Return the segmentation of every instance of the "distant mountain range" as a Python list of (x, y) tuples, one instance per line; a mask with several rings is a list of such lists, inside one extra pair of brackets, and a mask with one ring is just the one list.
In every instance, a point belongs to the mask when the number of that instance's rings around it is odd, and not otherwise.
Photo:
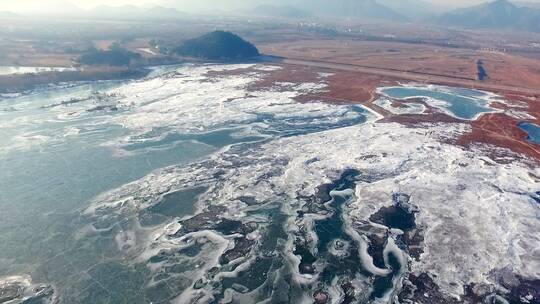
[(455, 26), (470, 28), (501, 29), (512, 29), (528, 31), (540, 32), (540, 9), (516, 5), (506, 0), (498, 0), (491, 2), (479, 5), (452, 11), (441, 16), (438, 21), (440, 24)]
[[(507, 0), (490, 0), (486, 3), (465, 8), (456, 9), (445, 13), (448, 9), (435, 6), (426, 0), (273, 0), (271, 5), (259, 6), (256, 10), (259, 14), (279, 16), (293, 18), (304, 18), (311, 15), (357, 18), (367, 18), (397, 21), (429, 21), (445, 25), (479, 29), (510, 29), (540, 32), (540, 4), (529, 0), (514, 3)], [(236, 0), (239, 5), (241, 0)]]
[(405, 16), (382, 4), (376, 0), (340, 0), (336, 1), (320, 0), (311, 0), (302, 7), (312, 7), (316, 13), (324, 15), (330, 15), (346, 17), (358, 17), (382, 19), (397, 21), (403, 21), (407, 19)]
[(328, 15), (350, 17), (362, 17), (402, 21), (428, 17), (442, 12), (443, 8), (435, 6), (429, 2), (421, 0), (336, 0), (332, 1), (326, 0), (276, 0), (271, 4), (263, 4), (255, 7), (254, 12), (260, 15), (285, 17), (290, 18), (303, 18), (315, 15), (323, 16)]
[[(251, 15), (302, 19), (317, 16), (358, 19), (377, 19), (398, 22), (410, 21), (435, 23), (443, 25), (479, 29), (511, 29), (540, 32), (540, 3), (532, 0), (516, 0), (521, 2), (511, 2), (507, 0), (490, 0), (482, 4), (450, 11), (446, 8), (434, 6), (430, 0), (256, 0), (229, 0), (225, 1), (207, 0), (159, 0), (163, 6), (142, 7), (133, 5), (117, 6), (100, 6), (90, 10), (83, 10), (71, 4), (62, 5), (56, 4), (53, 9), (45, 10), (40, 7), (34, 7), (31, 14), (67, 16), (75, 18), (81, 18), (119, 20), (167, 20), (182, 19), (188, 17), (184, 10), (191, 12), (200, 13)], [(7, 12), (0, 12), (0, 17), (7, 18), (15, 18), (18, 16)]]
[[(373, 18), (397, 21), (407, 19), (403, 14), (399, 13), (383, 4), (383, 1), (400, 1), (398, 0), (259, 0), (255, 1), (251, 0), (230, 0), (226, 1), (206, 0), (199, 0), (195, 1), (187, 0), (161, 0), (166, 5), (180, 9), (189, 8), (202, 12), (214, 12), (226, 11), (238, 13), (243, 11), (256, 12), (257, 14), (286, 16), (291, 17), (306, 17), (306, 15), (349, 17)], [(413, 0), (402, 0), (405, 1), (415, 1)]]
[(274, 5), (269, 4), (265, 5), (259, 5), (252, 9), (252, 12), (256, 14), (256, 15), (273, 17), (290, 18), (306, 18), (312, 16), (312, 14), (306, 10), (303, 10), (292, 6), (284, 5)]
[(91, 10), (78, 12), (78, 13), (91, 18), (109, 19), (136, 20), (170, 19), (179, 19), (188, 15), (173, 8), (158, 6), (146, 7), (142, 7), (131, 5), (126, 5), (124, 6), (99, 6)]
[(110, 20), (153, 20), (180, 19), (189, 15), (176, 9), (160, 6), (137, 6), (133, 5), (115, 6), (102, 5), (91, 9), (83, 9), (68, 3), (65, 5), (56, 5), (47, 10), (37, 7), (23, 13), (17, 14), (10, 12), (6, 12), (0, 11), (0, 17), (23, 17), (27, 15), (31, 16), (36, 15), (60, 17), (79, 18)]
[[(443, 8), (437, 7), (426, 0), (271, 0), (259, 0), (256, 5), (252, 0), (233, 0), (219, 4), (215, 4), (214, 0), (198, 0), (197, 3), (202, 7), (210, 7), (223, 8), (229, 6), (235, 12), (247, 12), (262, 16), (293, 18), (307, 18), (313, 16), (326, 16), (356, 18), (380, 19), (398, 22), (428, 19), (437, 23), (445, 25), (479, 29), (511, 29), (540, 32), (540, 9), (540, 5), (529, 0), (515, 4), (507, 0), (496, 0), (473, 6), (454, 10), (444, 13)], [(149, 7), (141, 7), (129, 5), (119, 7), (103, 6), (84, 12), (85, 16), (109, 19), (141, 20), (150, 19), (179, 19), (188, 15), (176, 9), (159, 6)]]
[(442, 13), (446, 10), (446, 7), (442, 7), (434, 5), (430, 2), (421, 0), (378, 0), (379, 3), (411, 19), (424, 19), (431, 16)]
[[(429, 20), (433, 22), (446, 25), (470, 28), (506, 29), (513, 29), (540, 32), (540, 4), (526, 0), (515, 4), (507, 0), (496, 0), (473, 6), (454, 10), (444, 13), (449, 9), (436, 6), (426, 0), (273, 0), (271, 6), (263, 6), (256, 10), (261, 14), (301, 18), (311, 15), (359, 18), (370, 18), (397, 21), (408, 21)], [(238, 5), (242, 0), (237, 0)]]

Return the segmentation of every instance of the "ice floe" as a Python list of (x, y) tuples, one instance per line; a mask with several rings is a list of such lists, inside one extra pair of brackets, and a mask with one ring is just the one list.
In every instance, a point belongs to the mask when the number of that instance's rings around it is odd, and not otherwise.
[[(347, 210), (350, 221), (365, 220), (379, 208), (391, 204), (393, 192), (410, 193), (411, 203), (418, 209), (417, 220), (425, 229), (424, 252), (418, 261), (412, 261), (410, 270), (414, 273), (430, 273), (436, 275), (435, 281), (443, 291), (456, 296), (462, 295), (467, 284), (489, 281), (488, 273), (503, 267), (510, 267), (514, 272), (526, 277), (538, 277), (539, 261), (535, 250), (540, 242), (539, 211), (529, 194), (534, 192), (536, 186), (529, 173), (540, 174), (539, 169), (517, 161), (504, 165), (489, 163), (481, 150), (468, 150), (442, 142), (442, 139), (454, 138), (468, 129), (465, 125), (426, 124), (422, 129), (411, 129), (398, 124), (381, 124), (369, 124), (274, 140), (244, 151), (231, 150), (215, 155), (212, 162), (191, 167), (167, 168), (107, 195), (115, 201), (134, 194), (142, 198), (149, 198), (178, 185), (205, 182), (215, 184), (199, 201), (223, 206), (229, 210), (224, 216), (233, 217), (247, 207), (234, 202), (245, 192), (261, 203), (276, 200), (293, 202), (292, 207), (286, 203), (281, 207), (292, 215), (298, 197), (314, 195), (317, 186), (335, 179), (346, 169), (353, 168), (370, 177), (369, 182), (361, 182), (355, 187), (357, 199)], [(218, 170), (224, 170), (219, 178), (212, 180)], [(372, 272), (382, 275), (387, 274), (374, 268)], [(145, 202), (133, 201), (138, 206), (144, 206)], [(396, 250), (391, 246), (384, 251)], [(290, 230), (295, 224), (289, 224)]]

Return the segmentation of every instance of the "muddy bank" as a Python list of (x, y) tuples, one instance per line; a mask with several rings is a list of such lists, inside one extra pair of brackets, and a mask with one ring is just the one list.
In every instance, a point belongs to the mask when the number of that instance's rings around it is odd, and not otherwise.
[(37, 87), (68, 82), (88, 81), (107, 80), (112, 80), (135, 79), (144, 77), (151, 71), (143, 68), (105, 68), (103, 69), (90, 69), (78, 71), (47, 72), (36, 74), (22, 74), (4, 75), (0, 76), (0, 93), (11, 93), (25, 91), (37, 88)]

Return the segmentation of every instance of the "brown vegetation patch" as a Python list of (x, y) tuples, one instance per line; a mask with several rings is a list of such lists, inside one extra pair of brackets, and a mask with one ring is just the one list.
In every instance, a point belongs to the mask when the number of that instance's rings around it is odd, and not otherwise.
[(376, 98), (375, 90), (383, 84), (383, 81), (389, 85), (397, 84), (395, 80), (388, 79), (384, 79), (380, 76), (343, 71), (338, 71), (329, 78), (329, 93), (326, 95), (336, 99), (347, 100), (358, 103), (372, 103)]
[[(400, 109), (406, 109), (410, 107), (404, 102), (403, 101), (391, 100), (391, 105), (393, 108)], [(410, 102), (412, 101), (408, 101), (406, 102)]]
[(474, 143), (484, 143), (506, 148), (514, 152), (528, 156), (540, 162), (540, 146), (534, 144), (525, 140), (527, 134), (518, 127), (519, 120), (500, 113), (486, 114), (471, 123), (472, 131), (458, 139), (457, 144), (464, 146), (468, 146)]
[(489, 106), (494, 109), (502, 110), (506, 110), (510, 108), (508, 105), (501, 102), (491, 102)]
[(474, 82), (477, 78), (477, 60), (481, 59), (488, 74), (488, 79), (484, 82), (478, 82), (477, 86), (506, 86), (532, 89), (536, 90), (540, 85), (540, 61), (526, 57), (498, 52), (487, 52), (476, 49), (453, 47), (453, 48), (434, 45), (386, 41), (361, 41), (343, 38), (345, 39), (304, 40), (282, 43), (267, 43), (259, 46), (262, 52), (291, 59), (326, 62), (345, 64), (397, 72), (406, 72), (421, 76), (428, 82), (431, 78), (435, 79), (439, 76), (462, 81), (467, 80)]
[(256, 73), (261, 75), (259, 79), (253, 83), (249, 85), (248, 90), (253, 91), (267, 90), (272, 89), (281, 84), (290, 84), (297, 85), (305, 83), (324, 83), (328, 85), (323, 92), (315, 93), (305, 93), (295, 98), (296, 101), (305, 102), (319, 101), (337, 104), (348, 104), (355, 103), (368, 104), (375, 100), (376, 97), (375, 90), (382, 85), (395, 85), (398, 81), (385, 79), (381, 76), (317, 67), (288, 64), (277, 64), (273, 64), (281, 68), (271, 71), (262, 71), (254, 67), (223, 71), (212, 71), (205, 74), (211, 78), (227, 76), (242, 75), (249, 73)]
[[(503, 113), (486, 113), (476, 120), (468, 122), (471, 126), (472, 130), (455, 141), (454, 143), (466, 147), (476, 143), (482, 143), (508, 149), (513, 152), (527, 156), (537, 161), (540, 161), (540, 146), (526, 140), (527, 134), (517, 126), (522, 120), (511, 117)], [(422, 123), (438, 122), (449, 123), (465, 122), (440, 112), (428, 106), (427, 113), (422, 115), (416, 114), (410, 114), (386, 116), (381, 122), (395, 122), (415, 127), (421, 126)], [(528, 121), (535, 123), (540, 123), (540, 102), (534, 98), (520, 95), (502, 94), (509, 101), (508, 105), (496, 102), (492, 104), (493, 107), (503, 110), (512, 108), (512, 102), (522, 102), (529, 106), (524, 110), (537, 119)], [(504, 157), (493, 150), (493, 156), (495, 160)]]
[[(375, 90), (383, 84), (392, 85), (396, 84), (398, 80), (392, 80), (384, 79), (380, 76), (325, 68), (295, 65), (287, 64), (283, 64), (281, 70), (273, 71), (268, 75), (253, 85), (252, 89), (263, 89), (273, 87), (276, 82), (288, 82), (298, 84), (309, 82), (323, 82), (327, 84), (327, 88), (322, 92), (314, 94), (310, 93), (303, 94), (294, 99), (300, 102), (320, 101), (338, 104), (350, 104), (357, 103), (366, 105), (371, 103), (377, 98)], [(324, 77), (320, 73), (330, 74)]]
[(521, 95), (508, 93), (506, 94), (502, 94), (504, 98), (512, 102), (521, 104), (526, 105), (524, 110), (529, 114), (536, 118), (528, 121), (533, 123), (540, 124), (540, 95), (535, 96), (531, 96)]
[(280, 64), (281, 69), (277, 69), (272, 71), (266, 71), (264, 77), (263, 77), (248, 87), (251, 90), (265, 90), (270, 89), (274, 87), (280, 83), (291, 83), (296, 85), (304, 83), (319, 83), (323, 81), (319, 75), (319, 70), (314, 68), (301, 66), (296, 66)]

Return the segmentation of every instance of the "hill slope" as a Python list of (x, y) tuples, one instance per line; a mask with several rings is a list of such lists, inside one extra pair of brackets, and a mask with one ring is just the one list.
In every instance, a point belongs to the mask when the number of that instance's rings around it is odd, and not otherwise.
[(229, 0), (225, 1), (207, 0), (199, 0), (195, 1), (187, 0), (160, 0), (163, 4), (183, 10), (190, 8), (196, 11), (211, 12), (215, 12), (220, 10), (237, 12), (240, 11), (251, 11), (262, 5), (267, 6), (269, 5), (273, 12), (266, 12), (267, 15), (276, 15), (276, 13), (295, 14), (304, 11), (314, 15), (323, 16), (362, 18), (374, 18), (391, 20), (393, 21), (406, 19), (403, 15), (391, 9), (383, 4), (382, 0), (255, 0)]
[(437, 6), (430, 2), (422, 0), (378, 0), (379, 3), (391, 9), (400, 14), (412, 19), (425, 18), (447, 11), (443, 8)]
[(221, 31), (215, 31), (197, 38), (185, 41), (182, 45), (175, 50), (178, 55), (215, 60), (225, 59), (227, 60), (242, 59), (249, 59), (260, 55), (258, 49), (250, 43), (236, 35), (229, 32)]
[(85, 11), (83, 14), (90, 18), (94, 18), (116, 20), (143, 20), (176, 19), (185, 18), (186, 14), (172, 8), (168, 8), (160, 6), (156, 6), (145, 8), (132, 5), (126, 5), (117, 7), (103, 5), (95, 8), (89, 11)]
[(269, 5), (271, 4), (265, 5), (263, 4), (256, 7), (251, 11), (257, 15), (273, 17), (290, 18), (305, 18), (310, 16), (310, 13), (307, 11), (299, 9), (293, 6), (282, 5)]
[(513, 29), (540, 32), (540, 10), (524, 7), (520, 7), (506, 0), (497, 0), (495, 1), (467, 8), (456, 10), (443, 15), (439, 20), (439, 22), (446, 25), (461, 26), (471, 28), (509, 29)]

